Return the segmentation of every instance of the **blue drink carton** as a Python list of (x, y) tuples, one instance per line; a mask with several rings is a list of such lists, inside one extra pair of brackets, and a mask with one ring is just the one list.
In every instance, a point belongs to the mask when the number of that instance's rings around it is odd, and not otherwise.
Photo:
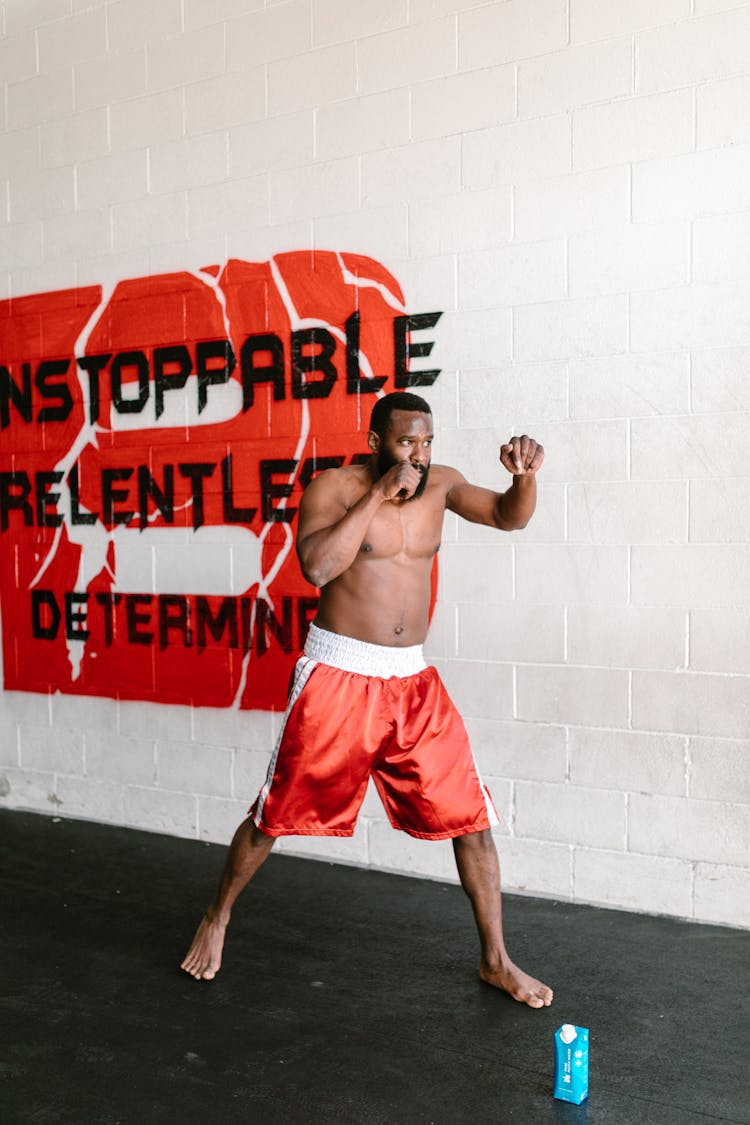
[(578, 1105), (582, 1103), (588, 1095), (589, 1049), (589, 1029), (569, 1024), (565, 1024), (555, 1033), (555, 1062), (554, 1097), (558, 1099)]

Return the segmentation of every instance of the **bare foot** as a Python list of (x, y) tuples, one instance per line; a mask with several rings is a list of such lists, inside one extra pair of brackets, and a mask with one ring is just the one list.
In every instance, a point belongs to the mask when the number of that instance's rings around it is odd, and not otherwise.
[(483, 962), (480, 966), (479, 973), (482, 980), (492, 986), (508, 992), (512, 998), (533, 1008), (540, 1008), (548, 1006), (552, 1003), (553, 992), (550, 988), (521, 970), (511, 962), (495, 968), (491, 968)]
[(182, 969), (197, 979), (212, 980), (220, 968), (226, 928), (226, 923), (211, 918), (211, 910), (209, 910), (200, 923), (187, 954), (181, 965)]

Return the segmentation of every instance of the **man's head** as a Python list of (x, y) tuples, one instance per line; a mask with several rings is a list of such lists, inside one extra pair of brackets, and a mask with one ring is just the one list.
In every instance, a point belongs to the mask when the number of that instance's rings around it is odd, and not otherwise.
[(422, 473), (422, 478), (411, 499), (416, 499), (424, 492), (428, 479), (433, 431), (431, 408), (427, 402), (419, 396), (406, 392), (393, 392), (377, 400), (372, 411), (368, 439), (378, 476), (382, 476), (393, 466), (402, 461), (409, 461)]

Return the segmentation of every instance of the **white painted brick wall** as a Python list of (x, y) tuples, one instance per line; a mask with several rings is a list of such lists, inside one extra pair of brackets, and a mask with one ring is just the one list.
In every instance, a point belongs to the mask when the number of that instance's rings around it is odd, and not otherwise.
[(750, 80), (745, 75), (737, 78), (714, 82), (710, 81), (698, 87), (696, 91), (697, 121), (697, 148), (711, 148), (717, 145), (750, 142)]
[(570, 605), (567, 609), (567, 656), (570, 663), (608, 667), (676, 669), (684, 667), (686, 662), (686, 635), (687, 617), (686, 610), (672, 607), (621, 605)]
[(577, 728), (570, 731), (569, 744), (570, 779), (572, 784), (612, 790), (685, 795), (686, 738), (669, 735), (658, 735), (610, 730)]
[(622, 670), (565, 666), (522, 665), (517, 668), (517, 717), (523, 721), (559, 723), (566, 721), (576, 725), (589, 725), (602, 726), (608, 723), (620, 727), (626, 727), (628, 716), (628, 673)]
[(658, 496), (653, 495), (653, 486), (648, 482), (628, 482), (572, 483), (568, 491), (569, 537), (572, 542), (612, 544), (675, 542), (685, 542), (687, 538), (688, 489), (684, 482), (666, 481)]
[(506, 0), (505, 3), (486, 5), (478, 10), (459, 15), (459, 56), (462, 68), (473, 69), (499, 62), (508, 62), (547, 53), (567, 43), (567, 0), (538, 0), (533, 6), (521, 0)]
[(616, 0), (570, 0), (570, 26), (572, 43), (608, 38), (614, 36), (635, 33), (651, 27), (669, 24), (691, 15), (691, 0), (631, 0), (626, 5)]
[(469, 132), (513, 120), (515, 114), (516, 86), (515, 70), (511, 65), (487, 68), (420, 83), (412, 88), (411, 99), (412, 137), (418, 139), (446, 136), (458, 132)]
[[(443, 309), (433, 355), (443, 375), (426, 394), (437, 416), (436, 455), (487, 487), (503, 480), (497, 447), (513, 430), (537, 435), (547, 450), (537, 515), (527, 530), (507, 536), (447, 518), (442, 555), (440, 596), (427, 649), (460, 707), (504, 820), (497, 836), (507, 886), (526, 892), (750, 927), (750, 769), (750, 489), (747, 465), (750, 405), (750, 3), (736, 0), (218, 0), (113, 0), (107, 3), (0, 0), (0, 298), (243, 257), (251, 260), (310, 246), (368, 253), (395, 273), (413, 310)], [(281, 718), (267, 713), (0, 692), (0, 802), (227, 843), (262, 781)], [(286, 852), (456, 881), (451, 846), (411, 840), (392, 831), (371, 787), (353, 840), (289, 839), (278, 846)], [(229, 555), (213, 542), (207, 549), (217, 581), (226, 582)]]
[(709, 922), (726, 922), (728, 914), (734, 924), (750, 929), (750, 880), (746, 869), (703, 863), (697, 863), (696, 868), (693, 899), (693, 915), (696, 919)]
[(689, 795), (698, 798), (746, 804), (750, 804), (750, 776), (747, 769), (747, 757), (750, 747), (747, 740), (734, 743), (726, 740), (691, 738), (690, 743), (690, 762)]
[[(519, 543), (516, 552), (518, 567), (516, 590), (519, 601), (526, 603), (538, 603), (604, 605), (624, 603), (627, 597), (627, 548), (616, 546), (563, 545), (543, 545)], [(555, 583), (543, 582), (545, 565), (555, 573)]]
[(596, 791), (571, 785), (562, 786), (545, 783), (519, 781), (516, 785), (516, 808), (515, 827), (517, 836), (586, 846), (608, 850), (622, 849), (626, 824), (626, 799), (623, 793)]
[(362, 90), (357, 90), (357, 58), (353, 44), (348, 43), (310, 52), (302, 56), (282, 59), (267, 64), (268, 100), (270, 114), (274, 115), (309, 108), (351, 97)]
[(576, 110), (573, 115), (573, 166), (576, 171), (644, 161), (650, 157), (687, 152), (692, 148), (694, 129), (692, 92), (683, 90), (658, 95), (630, 98)]
[(483, 719), (469, 719), (466, 724), (480, 771), (484, 774), (511, 779), (518, 779), (563, 782), (566, 777), (566, 763), (567, 757), (565, 728), (558, 726)]
[[(629, 418), (653, 415), (683, 414), (689, 407), (691, 386), (690, 356), (686, 353), (653, 352), (641, 355), (628, 354), (601, 358), (579, 358), (570, 365), (570, 416), (576, 419), (600, 420), (612, 417)], [(693, 390), (697, 386), (693, 367)], [(708, 377), (705, 382), (716, 383)]]
[(609, 906), (614, 905), (657, 913), (669, 913), (685, 916), (691, 913), (692, 895), (692, 871), (690, 863), (671, 859), (581, 848), (575, 848), (573, 862), (573, 893), (576, 898)]
[(627, 37), (584, 46), (567, 46), (565, 50), (522, 61), (518, 64), (518, 111), (521, 118), (538, 116), (622, 97), (632, 92), (632, 39)]
[(697, 671), (746, 673), (750, 672), (750, 614), (747, 609), (696, 608), (690, 611), (690, 667)]
[(750, 405), (750, 380), (746, 379), (747, 366), (750, 356), (750, 348), (697, 349), (691, 353), (691, 389), (692, 409), (697, 413), (727, 412), (731, 415), (735, 411), (746, 411)]
[(619, 295), (524, 305), (514, 308), (514, 335), (515, 357), (521, 360), (532, 361), (615, 353), (625, 350), (627, 339), (627, 308), (624, 296)]
[(690, 230), (687, 223), (630, 225), (619, 228), (583, 232), (569, 239), (569, 284), (571, 296), (594, 296), (631, 290), (648, 290), (682, 284), (688, 282), (689, 266)]
[(571, 131), (570, 116), (563, 114), (553, 116), (510, 123), (466, 134), (463, 138), (462, 151), (462, 185), (468, 188), (483, 188), (509, 183), (516, 183), (540, 179), (568, 172), (571, 166)]

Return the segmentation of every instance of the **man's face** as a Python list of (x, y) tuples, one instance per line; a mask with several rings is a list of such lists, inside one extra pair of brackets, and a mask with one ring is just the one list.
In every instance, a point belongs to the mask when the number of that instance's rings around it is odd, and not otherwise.
[(433, 424), (431, 414), (415, 411), (393, 410), (385, 436), (381, 439), (376, 456), (376, 462), (379, 475), (383, 475), (393, 466), (403, 461), (409, 461), (422, 473), (422, 479), (410, 499), (415, 499), (422, 495), (426, 487), (429, 473), (433, 435)]

